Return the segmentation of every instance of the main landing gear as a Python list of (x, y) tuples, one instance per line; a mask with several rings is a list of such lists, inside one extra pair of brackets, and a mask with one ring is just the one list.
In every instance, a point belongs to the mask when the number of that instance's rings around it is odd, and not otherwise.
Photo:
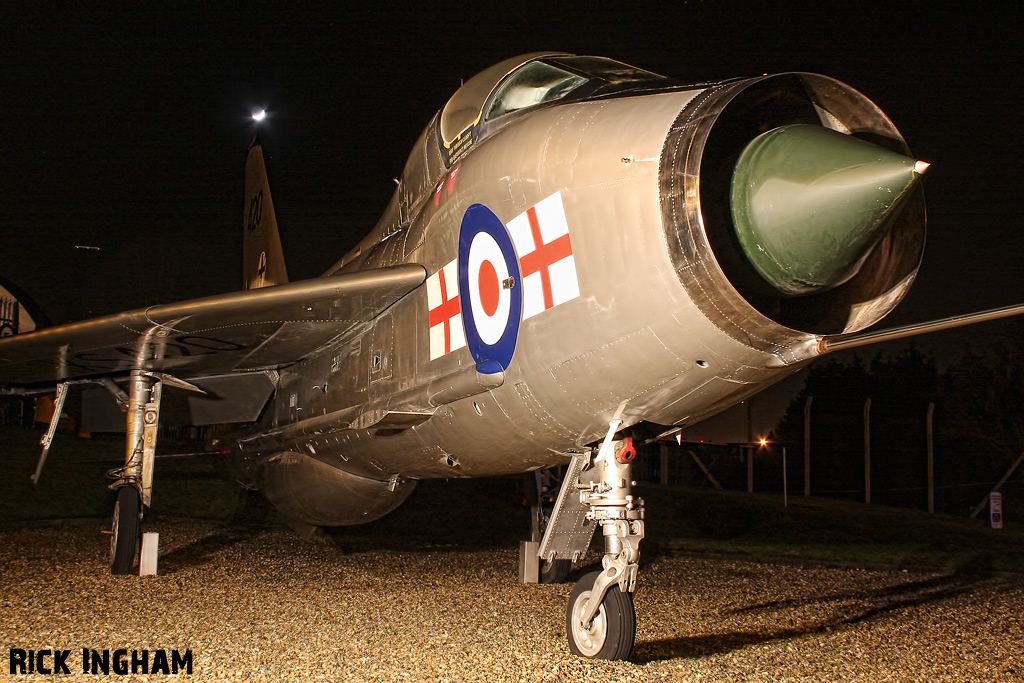
[[(38, 483), (56, 428), (69, 384), (96, 381), (107, 388), (127, 413), (125, 464), (107, 473), (114, 481), (108, 487), (118, 492), (112, 519), (110, 558), (111, 573), (116, 574), (131, 574), (139, 558), (143, 509), (150, 506), (153, 480), (153, 470), (163, 384), (204, 394), (198, 387), (167, 374), (134, 368), (130, 375), (128, 393), (123, 392), (112, 380), (79, 380), (58, 384), (54, 414), (48, 431), (42, 442), (43, 448), (32, 481)], [(139, 362), (149, 352), (149, 346), (141, 346)], [(156, 331), (156, 338), (166, 336), (167, 329)]]
[(163, 376), (139, 370), (133, 370), (131, 374), (127, 405), (127, 425), (125, 465), (108, 473), (115, 480), (109, 487), (117, 491), (117, 499), (113, 513), (110, 559), (111, 573), (117, 575), (131, 574), (138, 559), (140, 544), (143, 506), (149, 507), (151, 499), (154, 457), (156, 444)]
[(602, 570), (588, 574), (578, 581), (570, 597), (566, 612), (566, 627), (570, 650), (582, 657), (616, 660), (627, 658), (632, 652), (635, 639), (635, 611), (633, 601), (638, 570), (639, 544), (644, 536), (644, 509), (642, 499), (632, 496), (631, 463), (636, 454), (631, 439), (612, 441), (619, 422), (614, 420), (596, 457), (589, 451), (574, 453), (540, 547), (540, 559), (546, 561), (574, 561), (585, 553), (597, 526), (601, 527), (605, 542)]

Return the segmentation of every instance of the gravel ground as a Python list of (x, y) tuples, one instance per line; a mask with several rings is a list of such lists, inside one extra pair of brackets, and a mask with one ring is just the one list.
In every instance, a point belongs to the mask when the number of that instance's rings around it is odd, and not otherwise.
[[(644, 562), (637, 599), (638, 645), (630, 662), (596, 662), (571, 657), (565, 643), (563, 614), (571, 586), (521, 586), (516, 583), (517, 554), (514, 549), (425, 548), (418, 550), (361, 552), (338, 537), (305, 541), (284, 530), (246, 530), (209, 523), (157, 522), (161, 537), (160, 577), (110, 577), (105, 566), (107, 537), (96, 527), (0, 531), (0, 635), (9, 658), (9, 648), (72, 649), (71, 672), (59, 680), (105, 680), (81, 673), (81, 649), (191, 649), (195, 668), (189, 680), (490, 681), (1024, 681), (1024, 580), (784, 566), (733, 561), (659, 557)], [(5, 658), (0, 678), (10, 675)], [(115, 680), (144, 679), (130, 676), (110, 676)]]

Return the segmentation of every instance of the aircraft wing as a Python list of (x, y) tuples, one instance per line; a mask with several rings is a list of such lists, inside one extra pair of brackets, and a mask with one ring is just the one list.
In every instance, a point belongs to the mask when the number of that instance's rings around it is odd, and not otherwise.
[(292, 364), (372, 319), (424, 282), (426, 273), (420, 265), (403, 265), (212, 296), (183, 302), (140, 309), (0, 339), (0, 386), (17, 391), (68, 380), (96, 378), (123, 373), (135, 368), (164, 372), (183, 379), (272, 368)]

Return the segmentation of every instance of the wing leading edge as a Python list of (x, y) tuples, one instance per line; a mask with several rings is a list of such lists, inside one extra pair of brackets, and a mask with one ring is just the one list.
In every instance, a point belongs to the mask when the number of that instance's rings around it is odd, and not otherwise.
[(296, 362), (371, 320), (424, 282), (427, 273), (420, 265), (408, 264), (212, 296), (183, 302), (145, 308), (0, 339), (0, 385), (11, 391), (31, 389), (34, 385), (107, 376), (138, 369), (169, 373), (184, 379), (278, 367)]

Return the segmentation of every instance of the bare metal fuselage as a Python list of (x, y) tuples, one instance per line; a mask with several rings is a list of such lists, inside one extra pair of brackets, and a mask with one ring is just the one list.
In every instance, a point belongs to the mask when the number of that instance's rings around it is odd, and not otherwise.
[(799, 74), (557, 104), (522, 114), (482, 135), (462, 157), (445, 162), (436, 116), (417, 142), (394, 197), (377, 228), (327, 275), (416, 263), (433, 275), (458, 256), (461, 227), (471, 206), (483, 205), (506, 224), (557, 192), (564, 207), (578, 281), (579, 296), (520, 321), (513, 354), (503, 372), (480, 373), (468, 347), (432, 359), (429, 340), (430, 312), (427, 288), (420, 286), (377, 317), (360, 333), (280, 371), (276, 393), (260, 433), (242, 439), (237, 453), (253, 473), (266, 458), (286, 452), (377, 482), (518, 473), (566, 461), (565, 451), (597, 440), (617, 413), (627, 426), (642, 421), (674, 425), (696, 422), (737, 402), (789, 374), (817, 355), (816, 345), (823, 335), (856, 331), (876, 322), (902, 298), (916, 272), (923, 240), (923, 202), (916, 192), (908, 218), (898, 220), (854, 280), (797, 306), (788, 298), (768, 296), (737, 269), (734, 247), (716, 231), (726, 204), (713, 177), (750, 130), (813, 117), (815, 124), (884, 140), (895, 149), (904, 148), (899, 134), (871, 102), (848, 87), (823, 77)]

